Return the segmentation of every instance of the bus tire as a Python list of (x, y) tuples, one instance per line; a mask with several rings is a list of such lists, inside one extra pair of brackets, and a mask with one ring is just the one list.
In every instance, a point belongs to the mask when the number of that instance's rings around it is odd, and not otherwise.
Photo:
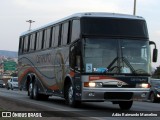
[(11, 90), (13, 90), (13, 86), (11, 84)]
[(38, 100), (40, 99), (40, 95), (38, 91), (38, 86), (37, 82), (34, 82), (33, 87), (33, 99)]
[(33, 99), (33, 83), (31, 82), (30, 81), (28, 91), (28, 96), (31, 98), (29, 99)]
[(8, 85), (7, 89), (9, 90), (10, 89)]
[(150, 96), (150, 99), (152, 103), (156, 103), (157, 101), (156, 102), (156, 97), (154, 93), (152, 92)]
[(120, 109), (124, 110), (128, 110), (132, 107), (133, 101), (119, 101), (119, 105)]
[(66, 88), (66, 102), (69, 106), (74, 107), (79, 107), (81, 103), (80, 101), (76, 101), (74, 95), (74, 89), (72, 84), (68, 84)]

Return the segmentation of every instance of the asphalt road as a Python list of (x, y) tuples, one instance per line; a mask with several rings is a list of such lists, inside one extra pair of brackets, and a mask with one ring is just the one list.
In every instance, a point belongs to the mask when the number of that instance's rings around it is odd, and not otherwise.
[[(111, 120), (137, 120), (141, 120), (145, 119), (151, 120), (151, 119), (155, 120), (159, 120), (160, 119), (160, 103), (142, 102), (135, 101), (130, 111), (122, 111), (120, 110), (118, 105), (114, 105), (110, 102), (95, 102), (89, 103), (87, 102), (82, 104), (80, 108), (72, 108), (66, 105), (64, 99), (57, 97), (50, 97), (48, 101), (38, 101), (29, 99), (27, 95), (26, 91), (13, 90), (8, 90), (4, 88), (0, 88), (0, 99), (4, 101), (11, 101), (15, 103), (17, 107), (16, 111), (25, 111), (23, 110), (30, 111), (35, 111), (33, 110), (41, 111), (45, 111), (45, 115), (49, 117), (73, 117), (84, 118), (91, 119), (106, 120), (104, 119)], [(19, 109), (18, 105), (24, 106), (24, 109)], [(1, 101), (0, 106), (4, 106)], [(16, 109), (11, 109), (12, 111)], [(125, 115), (126, 117), (121, 117)], [(31, 108), (32, 109), (27, 109), (27, 108)], [(157, 114), (159, 117), (156, 117)], [(10, 110), (9, 107), (8, 110)]]

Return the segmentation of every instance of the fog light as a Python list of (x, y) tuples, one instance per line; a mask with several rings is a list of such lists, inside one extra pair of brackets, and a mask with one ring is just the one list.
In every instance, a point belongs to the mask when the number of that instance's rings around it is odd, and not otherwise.
[(95, 94), (96, 93), (92, 92), (87, 95), (91, 97), (95, 96)]
[(146, 95), (147, 94), (143, 93), (141, 95), (142, 98), (146, 97)]
[(160, 98), (160, 95), (158, 94), (157, 93), (157, 97)]
[(96, 83), (96, 87), (100, 88), (101, 87), (104, 85), (101, 83)]

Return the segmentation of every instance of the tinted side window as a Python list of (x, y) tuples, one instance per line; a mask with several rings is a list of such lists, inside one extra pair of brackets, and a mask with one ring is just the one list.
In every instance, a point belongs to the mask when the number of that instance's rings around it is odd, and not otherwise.
[(37, 43), (37, 39), (38, 33), (36, 31), (35, 36), (35, 41), (34, 46), (34, 50), (36, 50)]
[(32, 36), (34, 35), (30, 35), (29, 39), (30, 37), (30, 40), (29, 51), (31, 51), (32, 43)]
[(71, 38), (71, 42), (75, 41), (76, 40), (80, 37), (80, 21), (78, 20), (73, 20), (72, 23), (72, 27)]
[(24, 43), (24, 47), (23, 52), (26, 53), (28, 48), (28, 36), (25, 36)]
[(44, 40), (45, 38), (45, 48), (44, 46), (45, 49), (49, 48), (50, 44), (50, 39), (51, 35), (50, 37), (51, 32), (51, 28), (49, 28), (45, 30), (45, 35)]
[(41, 32), (38, 32), (37, 37), (37, 43), (36, 50), (41, 50), (42, 46), (42, 41), (43, 35), (43, 31), (39, 31)]
[(24, 38), (22, 36), (19, 41), (19, 53), (20, 55), (23, 51), (23, 44)]
[(69, 28), (68, 30), (69, 26), (69, 23), (67, 22), (66, 24), (65, 22), (62, 26), (62, 32), (61, 36), (62, 34), (61, 39), (61, 45), (66, 45), (68, 40), (68, 32)]
[(55, 38), (55, 27), (53, 27), (52, 30), (52, 41), (51, 39), (52, 43), (51, 41), (52, 46), (51, 44), (52, 48), (54, 46)]
[(55, 36), (54, 47), (57, 47), (58, 46), (59, 34), (59, 26), (56, 26), (55, 29)]
[(30, 50), (28, 51), (34, 51), (35, 41), (35, 35), (36, 37), (35, 33), (31, 35), (30, 38)]
[[(40, 36), (40, 32), (38, 32), (37, 35), (37, 39), (36, 46), (36, 50), (40, 50), (40, 47), (41, 46), (39, 36)], [(40, 46), (38, 45), (40, 44)]]
[(30, 34), (28, 37), (28, 41), (27, 50), (28, 53), (30, 46), (30, 42), (31, 38), (30, 40), (31, 36)]
[(43, 30), (42, 33), (42, 38), (41, 45), (41, 49), (45, 48), (45, 40), (47, 39), (44, 38), (45, 34), (45, 30)]

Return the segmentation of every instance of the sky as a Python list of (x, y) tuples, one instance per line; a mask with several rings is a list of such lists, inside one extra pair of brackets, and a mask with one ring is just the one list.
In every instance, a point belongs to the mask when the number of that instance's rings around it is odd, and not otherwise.
[[(18, 51), (18, 47), (19, 39), (20, 34), (29, 29), (29, 25), (26, 21), (31, 19), (35, 21), (32, 25), (32, 29), (36, 28), (57, 20), (73, 14), (75, 13), (84, 12), (109, 12), (114, 13), (133, 14), (133, 8), (134, 0), (0, 0), (0, 50), (3, 50)], [(160, 0), (137, 0), (136, 13), (137, 16), (142, 16), (146, 20), (148, 28), (150, 40), (155, 42), (156, 43), (160, 54), (160, 21)], [(160, 65), (160, 56), (158, 56), (158, 61), (159, 62), (151, 64), (155, 67)]]

